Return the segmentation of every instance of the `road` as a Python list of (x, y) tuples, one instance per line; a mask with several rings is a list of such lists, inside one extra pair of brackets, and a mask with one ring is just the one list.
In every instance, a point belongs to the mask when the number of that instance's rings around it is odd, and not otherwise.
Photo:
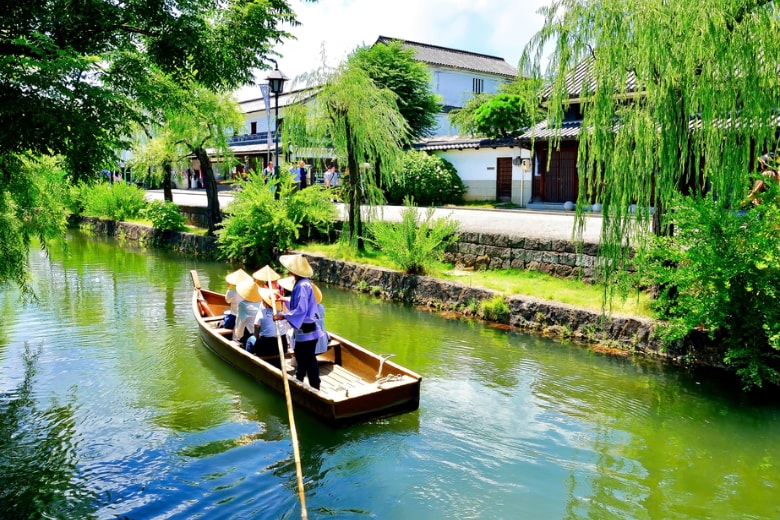
[[(459, 222), (461, 232), (486, 232), (503, 235), (532, 237), (548, 239), (571, 240), (574, 221), (574, 212), (543, 211), (520, 209), (482, 209), (460, 208), (437, 208), (434, 215), (436, 218), (451, 217)], [(182, 190), (174, 189), (173, 194), (174, 203), (184, 206), (206, 206), (205, 190)], [(587, 219), (582, 239), (587, 242), (598, 243), (602, 219), (600, 215), (591, 215)], [(382, 220), (399, 222), (404, 206), (381, 206), (378, 214)], [(233, 199), (233, 193), (225, 191), (219, 193), (221, 208), (227, 206)], [(149, 190), (146, 198), (150, 200), (163, 200), (162, 190)], [(343, 204), (338, 204), (342, 218), (346, 218), (346, 212)]]

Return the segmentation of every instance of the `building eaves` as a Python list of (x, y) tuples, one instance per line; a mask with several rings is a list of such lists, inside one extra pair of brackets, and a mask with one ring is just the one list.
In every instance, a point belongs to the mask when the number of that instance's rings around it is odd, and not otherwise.
[[(581, 60), (574, 69), (567, 74), (564, 81), (567, 94), (570, 101), (575, 101), (591, 95), (595, 91), (596, 85), (593, 68), (594, 57), (591, 57)], [(638, 85), (636, 76), (633, 72), (629, 72), (626, 77), (624, 86), (622, 90), (616, 88), (615, 94), (632, 94), (637, 92)], [(542, 90), (541, 99), (545, 101), (550, 97), (552, 90), (552, 84)]]
[(465, 150), (470, 149), (478, 150), (481, 148), (511, 148), (520, 146), (519, 141), (515, 138), (503, 138), (493, 139), (477, 137), (445, 136), (434, 136), (436, 137), (426, 138), (412, 144), (413, 149), (421, 151)]
[(548, 141), (553, 139), (570, 140), (577, 139), (580, 133), (582, 125), (582, 120), (564, 122), (559, 128), (548, 126), (548, 122), (544, 121), (536, 125), (517, 138), (523, 144), (534, 141)]
[(507, 63), (503, 58), (433, 45), (394, 38), (379, 36), (375, 44), (385, 44), (395, 41), (400, 41), (404, 47), (412, 49), (417, 60), (430, 65), (447, 67), (474, 72), (503, 76), (509, 79), (516, 77), (519, 70)]

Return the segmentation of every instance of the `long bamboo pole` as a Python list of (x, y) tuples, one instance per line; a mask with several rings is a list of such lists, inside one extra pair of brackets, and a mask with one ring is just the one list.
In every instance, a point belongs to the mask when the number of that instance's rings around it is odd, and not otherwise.
[[(285, 355), (278, 321), (274, 320), (276, 330), (278, 349), (280, 360), (280, 367), (284, 388), (291, 434), (297, 478), (298, 491), (301, 508), (301, 519), (308, 520), (308, 515), (305, 500), (305, 495), (299, 448), (296, 428), (294, 418), (291, 393), (287, 376)], [(277, 312), (276, 303), (276, 299), (272, 297), (272, 309), (274, 316)], [(268, 278), (268, 287), (272, 290), (272, 282), (270, 272)]]

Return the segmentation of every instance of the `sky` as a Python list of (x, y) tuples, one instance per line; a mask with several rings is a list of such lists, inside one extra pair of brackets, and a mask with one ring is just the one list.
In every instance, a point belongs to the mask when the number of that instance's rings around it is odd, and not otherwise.
[[(515, 68), (525, 46), (542, 25), (544, 19), (537, 12), (539, 8), (549, 4), (550, 0), (322, 0), (314, 3), (297, 0), (290, 0), (290, 4), (302, 26), (287, 29), (298, 39), (287, 41), (276, 49), (282, 56), (277, 60), (279, 69), (290, 79), (318, 68), (322, 62), (323, 48), (328, 66), (334, 66), (341, 62), (358, 46), (374, 44), (379, 35), (500, 57)], [(259, 89), (248, 87), (238, 91), (235, 96), (240, 100), (260, 97)], [(259, 82), (263, 82), (268, 71), (260, 71), (257, 76)]]

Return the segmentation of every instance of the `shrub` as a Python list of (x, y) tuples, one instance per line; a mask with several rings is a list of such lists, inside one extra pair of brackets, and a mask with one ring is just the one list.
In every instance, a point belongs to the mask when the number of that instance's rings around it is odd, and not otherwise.
[(509, 308), (502, 296), (497, 295), (489, 300), (481, 302), (480, 307), (481, 313), (486, 320), (488, 320), (503, 323), (507, 322), (509, 315)]
[(151, 221), (154, 229), (160, 231), (178, 231), (185, 228), (186, 218), (181, 214), (177, 205), (172, 202), (153, 201), (145, 208), (144, 213), (146, 217)]
[(662, 330), (662, 337), (668, 344), (683, 339), (695, 329), (704, 331), (718, 344), (724, 346), (724, 362), (734, 370), (747, 388), (761, 386), (765, 382), (780, 384), (780, 237), (780, 208), (775, 187), (774, 196), (768, 197), (757, 207), (746, 212), (737, 212), (725, 206), (723, 201), (680, 196), (671, 217), (676, 234), (672, 237), (654, 237), (649, 245), (634, 259), (639, 270), (634, 283), (655, 287), (658, 294), (655, 307), (667, 324)]
[[(312, 187), (295, 192), (290, 176), (283, 176), (265, 183), (261, 173), (250, 173), (246, 182), (241, 182), (241, 191), (236, 192), (234, 200), (226, 210), (221, 229), (217, 230), (218, 247), (223, 259), (248, 265), (261, 265), (274, 262), (279, 253), (289, 250), (302, 235), (308, 236), (314, 230), (328, 234), (337, 215), (327, 192), (320, 187)], [(279, 192), (278, 198), (274, 196), (275, 190)]]
[(398, 204), (408, 197), (413, 198), (421, 206), (452, 204), (459, 204), (463, 202), (463, 198), (466, 188), (453, 165), (446, 159), (420, 151), (409, 151), (404, 154), (404, 172), (392, 172), (390, 181), (386, 190), (386, 197), (389, 203)]
[(448, 217), (433, 220), (434, 208), (427, 208), (425, 220), (420, 223), (420, 213), (410, 198), (404, 201), (405, 208), (402, 213), (402, 220), (400, 224), (379, 221), (369, 225), (369, 230), (372, 236), (370, 241), (376, 245), (384, 252), (402, 269), (409, 274), (422, 274), (436, 262), (440, 260), (447, 246), (457, 240), (458, 222)]
[(79, 209), (74, 203), (73, 194), (81, 198), (82, 215), (105, 218), (119, 221), (138, 218), (147, 204), (144, 190), (134, 185), (126, 183), (101, 183), (88, 186), (82, 185), (74, 189), (69, 206), (72, 210)]

